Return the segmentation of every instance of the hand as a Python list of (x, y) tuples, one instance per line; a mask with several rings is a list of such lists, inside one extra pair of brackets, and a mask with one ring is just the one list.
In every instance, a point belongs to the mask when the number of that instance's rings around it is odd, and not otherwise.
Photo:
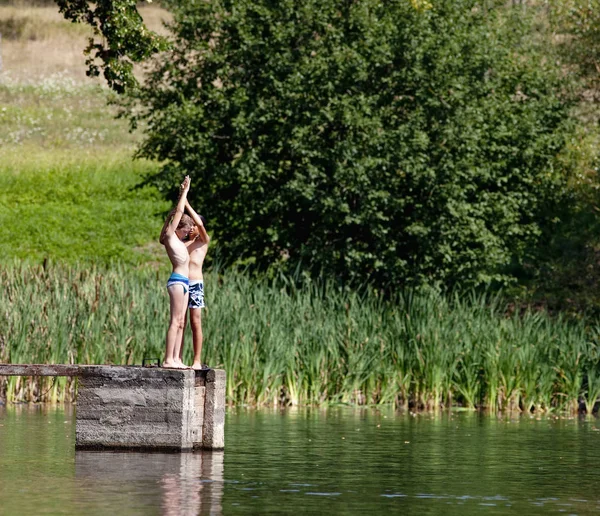
[(190, 187), (190, 179), (189, 175), (186, 175), (183, 182), (180, 186), (180, 192), (183, 193), (188, 191)]

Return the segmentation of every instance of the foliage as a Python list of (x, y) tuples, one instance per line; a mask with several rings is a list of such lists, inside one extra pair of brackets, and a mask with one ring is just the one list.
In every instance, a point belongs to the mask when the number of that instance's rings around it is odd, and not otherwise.
[(565, 55), (570, 61), (583, 69), (584, 73), (597, 78), (600, 71), (600, 0), (560, 0), (549, 3), (550, 17), (554, 28), (563, 38), (562, 42), (566, 51)]
[[(498, 298), (476, 295), (463, 297), (445, 296), (431, 289), (396, 292), (391, 299), (383, 299), (377, 290), (367, 289), (352, 292), (340, 288), (332, 281), (320, 281), (297, 288), (289, 278), (253, 281), (245, 275), (230, 272), (220, 275), (214, 270), (206, 276), (207, 309), (203, 313), (205, 340), (203, 362), (227, 369), (227, 399), (234, 404), (324, 404), (332, 402), (363, 404), (393, 404), (424, 409), (455, 406), (498, 410), (551, 411), (576, 411), (580, 395), (591, 411), (600, 391), (598, 328), (533, 311), (509, 314)], [(162, 357), (168, 321), (167, 267), (160, 273), (151, 269), (85, 266), (34, 266), (3, 264), (0, 268), (0, 308), (0, 362), (141, 364), (143, 357)], [(14, 379), (7, 385), (10, 398), (27, 398), (32, 392)], [(185, 353), (186, 360), (191, 359), (190, 336), (188, 332)]]
[(517, 273), (520, 283), (529, 289), (523, 301), (527, 304), (541, 304), (554, 312), (561, 311), (580, 317), (584, 314), (589, 317), (600, 315), (600, 271), (597, 266), (600, 262), (600, 220), (598, 213), (600, 202), (600, 185), (598, 181), (598, 149), (599, 133), (594, 124), (582, 120), (576, 133), (563, 154), (565, 158), (564, 170), (571, 170), (568, 191), (560, 205), (548, 216), (554, 218), (554, 223), (543, 228), (542, 243), (537, 250), (536, 256)]
[[(102, 68), (104, 77), (111, 88), (120, 93), (137, 86), (137, 80), (133, 72), (133, 63), (138, 63), (147, 59), (152, 55), (167, 48), (167, 40), (155, 33), (147, 29), (136, 7), (136, 0), (97, 0), (93, 2), (86, 0), (56, 0), (61, 12), (67, 20), (86, 23), (91, 26), (97, 39), (91, 38), (85, 52), (88, 57), (86, 64), (88, 68), (87, 74), (92, 77), (98, 76)], [(100, 65), (95, 63), (100, 60)]]
[(547, 218), (554, 218), (553, 224), (543, 226), (543, 235), (534, 259), (528, 260), (517, 273), (520, 283), (529, 287), (524, 301), (543, 305), (554, 311), (561, 310), (577, 314), (600, 315), (600, 278), (598, 266), (600, 262), (600, 221), (598, 214), (600, 204), (599, 153), (600, 132), (599, 128), (600, 112), (598, 108), (600, 59), (600, 3), (596, 0), (557, 0), (552, 2), (531, 1), (527, 7), (538, 21), (538, 26), (553, 31), (553, 45), (557, 51), (563, 67), (576, 81), (578, 102), (571, 115), (578, 125), (560, 156), (559, 167), (568, 179), (568, 190), (562, 201)]
[(309, 272), (357, 280), (370, 279), (379, 284), (441, 280), (448, 283), (477, 284), (511, 280), (506, 266), (522, 263), (540, 234), (540, 223), (562, 193), (563, 178), (554, 163), (568, 136), (568, 81), (529, 36), (531, 25), (525, 15), (491, 5), (485, 10), (477, 0), (443, 0), (416, 10), (408, 0), (387, 2), (330, 0), (315, 2), (223, 0), (212, 2), (172, 2), (174, 45), (158, 62), (145, 87), (134, 93), (133, 123), (143, 121), (149, 125), (140, 155), (166, 162), (155, 183), (170, 189), (185, 172), (193, 176), (192, 194), (223, 245), (225, 261), (251, 263), (258, 269), (300, 267)]

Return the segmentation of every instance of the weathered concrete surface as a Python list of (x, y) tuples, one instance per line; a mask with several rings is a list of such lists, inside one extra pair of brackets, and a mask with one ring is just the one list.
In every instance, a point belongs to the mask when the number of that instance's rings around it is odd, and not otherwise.
[(199, 371), (127, 366), (13, 364), (0, 364), (0, 375), (31, 376), (79, 376), (79, 383), (76, 407), (76, 449), (126, 449), (168, 451), (185, 451), (200, 448), (214, 450), (224, 449), (225, 389), (226, 373), (222, 370), (206, 369)]
[(195, 404), (194, 393), (195, 375), (193, 371), (152, 368), (92, 366), (81, 371), (78, 390), (76, 428), (76, 449), (146, 449), (170, 451), (184, 451), (193, 449), (193, 423), (198, 421), (194, 417)]
[(195, 449), (202, 448), (203, 433), (204, 425), (205, 392), (205, 386), (194, 386), (194, 404), (193, 421), (191, 425), (193, 446)]
[(226, 375), (224, 370), (209, 369), (206, 375), (204, 415), (204, 420), (202, 442), (202, 448), (207, 449), (219, 450), (224, 448), (225, 399)]
[(74, 365), (52, 364), (48, 365), (42, 364), (0, 364), (0, 376), (78, 376), (81, 369), (88, 366)]

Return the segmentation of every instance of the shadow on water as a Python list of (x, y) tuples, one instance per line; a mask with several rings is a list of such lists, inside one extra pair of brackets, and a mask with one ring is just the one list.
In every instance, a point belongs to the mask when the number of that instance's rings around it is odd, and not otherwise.
[(87, 499), (96, 507), (101, 507), (110, 491), (121, 492), (125, 488), (129, 493), (128, 507), (133, 510), (150, 510), (160, 508), (160, 513), (166, 516), (185, 515), (216, 515), (222, 513), (224, 452), (201, 452), (174, 454), (124, 452), (108, 452), (76, 451), (75, 456), (75, 478), (83, 485), (94, 485), (97, 490), (97, 499)]

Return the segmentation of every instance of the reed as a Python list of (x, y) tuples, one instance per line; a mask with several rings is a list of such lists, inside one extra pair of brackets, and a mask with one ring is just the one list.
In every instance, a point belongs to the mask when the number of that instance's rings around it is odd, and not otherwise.
[[(399, 407), (434, 410), (455, 406), (492, 411), (575, 412), (582, 406), (590, 414), (600, 395), (598, 328), (538, 311), (507, 315), (500, 298), (483, 295), (449, 296), (430, 289), (400, 293), (386, 300), (377, 291), (366, 288), (352, 292), (327, 281), (308, 283), (300, 288), (285, 279), (253, 280), (241, 273), (207, 273), (207, 307), (204, 312), (205, 342), (204, 362), (227, 369), (227, 398), (230, 404), (259, 405), (287, 405), (339, 403), (358, 404), (395, 404)], [(168, 299), (164, 285), (168, 271), (117, 265), (103, 267), (84, 265), (32, 265), (13, 263), (0, 266), (2, 315), (0, 319), (0, 362), (20, 363), (141, 364), (143, 358), (162, 356), (168, 317)], [(73, 381), (9, 379), (2, 382), (2, 395), (13, 401), (73, 400)], [(184, 355), (191, 360), (190, 333)]]

